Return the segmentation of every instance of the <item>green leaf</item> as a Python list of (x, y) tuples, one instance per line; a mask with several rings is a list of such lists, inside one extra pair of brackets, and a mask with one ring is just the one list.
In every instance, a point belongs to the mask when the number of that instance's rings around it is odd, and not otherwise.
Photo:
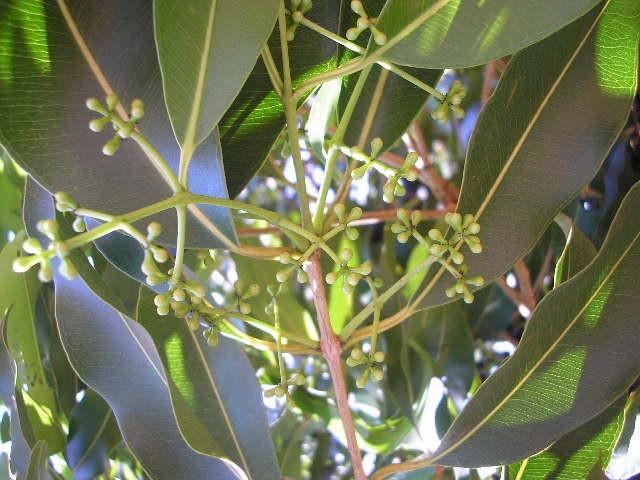
[(40, 284), (35, 269), (23, 274), (15, 274), (12, 269), (13, 260), (19, 256), (20, 248), (24, 235), (19, 235), (12, 243), (7, 245), (0, 254), (0, 278), (2, 278), (2, 287), (0, 291), (0, 311), (11, 308), (7, 322), (7, 342), (11, 354), (18, 364), (18, 386), (24, 390), (22, 394), (28, 413), (28, 419), (36, 440), (45, 439), (55, 453), (64, 447), (64, 439), (59, 422), (55, 391), (46, 374), (43, 357), (37, 333), (36, 300), (40, 290)]
[(250, 0), (221, 1), (215, 0), (199, 0), (190, 2), (188, 6), (168, 0), (154, 0), (154, 22), (159, 61), (162, 73), (165, 98), (174, 131), (185, 156), (190, 154), (212, 131), (237, 95), (254, 66), (264, 43), (272, 31), (278, 14), (280, 0), (264, 0), (257, 2)]
[(586, 267), (593, 259), (597, 253), (594, 245), (582, 231), (565, 216), (560, 216), (561, 220), (556, 219), (557, 223), (563, 231), (565, 235), (566, 241), (565, 247), (556, 264), (554, 276), (554, 286), (556, 287)]
[(546, 480), (605, 479), (604, 469), (608, 463), (624, 422), (624, 413), (625, 395), (599, 415), (576, 430), (561, 438), (545, 451), (518, 464), (509, 466), (510, 478), (521, 480)]
[[(480, 116), (468, 153), (458, 207), (458, 212), (475, 214), (482, 228), (480, 235), (484, 249), (481, 255), (466, 254), (465, 259), (471, 275), (482, 275), (488, 283), (502, 274), (518, 259), (531, 250), (557, 214), (596, 173), (625, 123), (637, 85), (640, 4), (631, 0), (609, 0), (604, 10), (600, 7), (546, 40), (513, 57), (496, 91)], [(434, 305), (447, 301), (444, 292), (449, 280), (436, 283), (424, 306)], [(445, 270), (439, 269), (437, 278), (441, 277)]]
[[(530, 319), (518, 349), (495, 374), (484, 383), (451, 427), (430, 461), (446, 465), (462, 465), (470, 467), (511, 463), (542, 450), (559, 438), (597, 415), (625, 392), (640, 373), (640, 351), (635, 347), (640, 329), (635, 313), (640, 309), (640, 298), (635, 293), (634, 276), (640, 266), (640, 184), (635, 185), (624, 200), (600, 252), (588, 267), (543, 298)], [(514, 443), (514, 437), (523, 440)], [(614, 356), (612, 352), (625, 352)]]
[[(344, 144), (357, 146), (361, 140), (366, 150), (369, 148), (369, 142), (377, 136), (383, 140), (383, 151), (389, 150), (400, 138), (423, 107), (430, 96), (426, 91), (376, 64), (371, 70), (368, 76), (362, 93), (358, 99), (353, 115), (345, 135)], [(442, 74), (442, 70), (429, 70), (409, 68), (403, 68), (404, 71), (429, 86), (435, 87)], [(348, 86), (343, 89), (341, 105), (345, 105), (359, 75), (351, 75), (346, 81)], [(365, 129), (369, 130), (363, 137), (362, 133)]]
[(394, 63), (425, 68), (465, 67), (483, 64), (491, 60), (512, 54), (548, 36), (586, 13), (597, 4), (600, 0), (549, 1), (543, 6), (529, 0), (496, 0), (490, 1), (440, 0), (388, 0), (375, 26), (387, 35), (387, 41), (381, 48), (371, 41), (368, 54), (380, 51), (384, 59)]
[(272, 442), (268, 430), (261, 389), (246, 355), (235, 341), (223, 338), (215, 348), (210, 347), (201, 333), (192, 331), (184, 320), (172, 316), (160, 317), (153, 302), (155, 293), (143, 286), (140, 290), (137, 317), (138, 322), (147, 329), (155, 344), (165, 369), (174, 410), (182, 434), (193, 449), (206, 454), (225, 457), (233, 461), (245, 472), (249, 479), (280, 479)]
[(47, 469), (49, 453), (48, 450), (47, 442), (43, 440), (39, 440), (32, 450), (28, 469), (26, 477), (26, 480), (52, 480)]
[[(285, 116), (283, 104), (273, 88), (262, 59), (260, 58), (244, 86), (220, 122), (219, 126), (229, 193), (231, 197), (235, 197), (258, 171), (267, 157), (285, 124)], [(336, 54), (336, 43), (306, 28), (300, 26), (296, 31), (294, 40), (288, 44), (291, 62), (292, 77), (294, 86), (315, 75), (328, 71), (337, 65)], [(306, 15), (309, 19), (334, 32), (339, 30), (341, 10), (348, 7), (348, 0), (315, 0), (312, 8)], [(277, 27), (267, 43), (277, 66), (281, 71), (280, 41)]]
[(21, 215), (22, 203), (22, 190), (24, 183), (24, 179), (18, 174), (14, 164), (8, 156), (3, 154), (2, 148), (0, 145), (0, 247), (3, 247), (8, 234), (11, 231), (15, 233), (22, 229)]
[(108, 457), (110, 450), (120, 442), (121, 438), (113, 413), (106, 402), (96, 393), (92, 390), (88, 389), (82, 399), (75, 407), (71, 414), (70, 419), (67, 452), (68, 464), (73, 470), (74, 478), (78, 480), (91, 480), (105, 473), (105, 468), (108, 464)]
[(457, 399), (464, 399), (469, 391), (475, 374), (475, 367), (473, 338), (467, 322), (467, 314), (461, 302), (457, 302), (431, 309), (411, 321), (409, 336), (417, 343), (428, 351), (434, 363), (435, 374), (443, 378), (443, 382), (450, 393)]
[(298, 419), (295, 415), (290, 412), (286, 412), (272, 428), (272, 435), (277, 443), (279, 455), (278, 455), (281, 473), (285, 477), (294, 479), (303, 478), (305, 469), (302, 463), (302, 456), (304, 453), (302, 445), (306, 438), (316, 432), (322, 430), (322, 424), (312, 419)]
[[(97, 0), (13, 0), (0, 13), (0, 142), (14, 159), (50, 192), (67, 191), (85, 207), (120, 214), (168, 197), (173, 191), (138, 146), (131, 140), (124, 141), (114, 158), (108, 159), (100, 151), (111, 136), (88, 131), (88, 122), (96, 116), (84, 106), (88, 97), (103, 97), (112, 88), (120, 97), (126, 110), (134, 98), (143, 98), (146, 113), (139, 127), (177, 172), (180, 150), (173, 134), (162, 95), (160, 72), (156, 58), (151, 9), (148, 0), (115, 0), (106, 4)], [(218, 136), (214, 131), (196, 150), (191, 166), (190, 188), (196, 192), (219, 197), (227, 196)], [(189, 242), (191, 246), (210, 247), (220, 245), (209, 228), (193, 215), (189, 215)], [(206, 218), (230, 238), (236, 238), (228, 209), (203, 208)], [(176, 221), (172, 211), (154, 217), (165, 226), (162, 242), (175, 243)], [(72, 34), (71, 27), (77, 27), (77, 36)]]
[(149, 476), (154, 479), (188, 479), (201, 480), (237, 477), (232, 466), (219, 459), (198, 453), (191, 449), (180, 433), (172, 408), (167, 378), (152, 339), (144, 328), (104, 302), (101, 296), (107, 297), (112, 304), (119, 303), (100, 281), (81, 252), (73, 251), (71, 258), (84, 277), (71, 281), (59, 276), (55, 279), (56, 289), (56, 316), (62, 341), (71, 363), (81, 379), (106, 400), (115, 415), (125, 443), (140, 462)]
[(320, 159), (327, 159), (327, 153), (324, 147), (325, 141), (331, 121), (335, 119), (337, 112), (337, 107), (342, 87), (342, 83), (340, 79), (335, 79), (321, 85), (310, 109), (309, 116), (305, 126), (309, 142)]

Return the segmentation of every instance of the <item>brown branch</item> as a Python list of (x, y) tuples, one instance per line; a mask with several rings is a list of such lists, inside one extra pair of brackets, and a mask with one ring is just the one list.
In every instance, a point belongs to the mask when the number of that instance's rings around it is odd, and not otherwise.
[(514, 269), (524, 301), (524, 305), (528, 307), (530, 311), (533, 311), (537, 302), (531, 280), (531, 275), (529, 269), (523, 260), (519, 260), (514, 266)]
[(355, 480), (366, 480), (361, 454), (356, 438), (354, 421), (348, 403), (348, 393), (341, 361), (342, 346), (338, 337), (334, 334), (331, 325), (320, 257), (320, 252), (316, 251), (312, 256), (309, 271), (311, 286), (314, 296), (317, 315), (317, 320), (320, 332), (320, 347), (332, 377), (338, 412), (342, 422), (351, 458), (351, 462), (354, 474)]

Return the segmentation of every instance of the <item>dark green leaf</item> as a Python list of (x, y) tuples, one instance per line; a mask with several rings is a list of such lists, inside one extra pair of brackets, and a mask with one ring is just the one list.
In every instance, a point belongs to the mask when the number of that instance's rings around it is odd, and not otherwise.
[(610, 459), (614, 446), (622, 428), (624, 420), (624, 410), (625, 398), (621, 398), (603, 412), (576, 430), (561, 438), (545, 451), (518, 464), (509, 467), (510, 478), (521, 480), (571, 480), (580, 479), (605, 480), (604, 470)]
[(191, 447), (202, 453), (229, 458), (239, 466), (250, 479), (275, 479), (280, 478), (272, 442), (269, 436), (261, 391), (254, 372), (245, 354), (235, 341), (223, 338), (215, 348), (210, 347), (202, 334), (191, 330), (185, 321), (172, 316), (160, 317), (153, 302), (154, 292), (143, 287), (140, 292), (137, 319), (147, 330), (153, 339), (165, 369), (173, 405), (181, 432)]
[(278, 444), (280, 470), (282, 475), (294, 479), (303, 478), (305, 469), (302, 462), (302, 456), (304, 453), (302, 446), (305, 438), (322, 429), (322, 424), (312, 419), (299, 419), (293, 414), (287, 411), (278, 421), (272, 429), (272, 435)]
[(280, 0), (263, 0), (259, 2), (248, 0), (223, 1), (211, 0), (197, 0), (185, 5), (168, 0), (154, 0), (154, 22), (159, 61), (162, 73), (165, 98), (172, 125), (184, 153), (189, 153), (208, 136), (237, 95), (254, 66), (264, 43), (273, 29), (278, 13)]
[[(600, 7), (546, 40), (513, 57), (496, 91), (480, 117), (468, 153), (458, 208), (461, 213), (474, 213), (482, 227), (480, 235), (485, 250), (479, 255), (466, 254), (466, 262), (472, 275), (480, 275), (490, 282), (506, 271), (516, 260), (531, 250), (560, 209), (594, 176), (626, 121), (630, 105), (637, 86), (640, 4), (632, 0), (611, 0), (603, 11)], [(423, 306), (446, 302), (444, 292), (449, 279), (437, 284)], [(441, 277), (445, 270), (439, 269), (437, 277)]]
[[(258, 59), (257, 64), (234, 102), (221, 120), (219, 126), (229, 193), (232, 198), (236, 196), (261, 167), (285, 124), (284, 106), (273, 88), (262, 59)], [(295, 38), (289, 45), (293, 81), (296, 85), (313, 76), (335, 67), (337, 63), (335, 43), (304, 27), (297, 27)], [(307, 13), (309, 19), (332, 31), (338, 31), (342, 9), (348, 7), (346, 0), (314, 0), (312, 9)], [(276, 65), (280, 68), (281, 64), (279, 35), (277, 29), (270, 38), (268, 44)]]
[(544, 6), (529, 0), (495, 0), (488, 2), (471, 2), (459, 0), (388, 0), (376, 26), (387, 35), (387, 43), (379, 48), (371, 41), (370, 52), (384, 51), (383, 57), (394, 63), (429, 68), (461, 67), (478, 65), (511, 54), (548, 36), (587, 12), (600, 0), (576, 0), (569, 2), (562, 0), (546, 2)]
[(108, 455), (110, 450), (122, 440), (114, 416), (108, 405), (97, 393), (89, 389), (71, 413), (67, 449), (67, 456), (69, 465), (73, 470), (74, 478), (78, 480), (91, 480), (103, 474), (108, 466)]
[[(102, 145), (111, 137), (89, 131), (87, 124), (96, 115), (85, 107), (87, 97), (104, 97), (107, 84), (120, 96), (126, 109), (133, 98), (144, 99), (146, 114), (139, 127), (176, 170), (180, 153), (171, 128), (162, 96), (161, 78), (156, 58), (151, 9), (147, 0), (118, 0), (113, 2), (69, 0), (16, 0), (5, 4), (0, 12), (3, 47), (0, 51), (0, 141), (12, 156), (50, 192), (65, 190), (78, 199), (83, 206), (116, 214), (127, 212), (170, 196), (171, 190), (134, 141), (124, 141), (114, 159), (101, 154)], [(226, 191), (218, 138), (214, 131), (199, 147), (192, 162), (191, 190), (225, 198)], [(190, 215), (190, 245), (208, 247), (217, 245), (217, 241), (202, 223)], [(234, 238), (233, 224), (227, 209), (201, 209), (229, 237)], [(166, 226), (163, 241), (175, 242), (175, 217), (171, 211), (156, 217)], [(73, 23), (89, 49), (83, 52), (69, 29)], [(96, 61), (93, 70), (87, 65), (87, 54)], [(104, 78), (99, 83), (95, 73), (99, 70)]]
[(577, 273), (586, 267), (593, 259), (596, 256), (597, 252), (593, 244), (585, 234), (568, 218), (563, 216), (560, 220), (556, 219), (556, 221), (565, 234), (566, 242), (564, 249), (556, 264), (554, 279), (554, 285), (557, 286), (568, 279), (573, 277)]
[[(634, 347), (640, 334), (636, 313), (640, 307), (640, 298), (635, 293), (634, 276), (640, 266), (640, 185), (636, 184), (622, 204), (600, 253), (588, 267), (543, 298), (531, 317), (516, 353), (491, 377), (481, 387), (454, 423), (433, 456), (433, 461), (447, 465), (481, 466), (510, 463), (542, 450), (560, 437), (594, 417), (625, 392), (640, 373), (640, 351)], [(514, 442), (513, 437), (523, 441)]]
[(15, 233), (22, 229), (21, 215), (22, 199), (22, 191), (24, 179), (19, 176), (13, 163), (9, 157), (3, 154), (3, 150), (0, 145), (0, 247), (4, 246), (8, 233), (11, 231)]
[[(218, 459), (197, 453), (189, 447), (181, 435), (173, 413), (167, 380), (158, 354), (148, 333), (138, 323), (128, 319), (101, 299), (98, 293), (107, 297), (111, 295), (95, 275), (89, 276), (91, 267), (80, 252), (73, 252), (71, 258), (83, 273), (85, 279), (67, 280), (60, 276), (56, 278), (56, 315), (62, 341), (71, 363), (83, 381), (102, 396), (112, 409), (126, 444), (143, 466), (148, 475), (154, 479), (206, 479), (235, 478), (232, 467)], [(118, 299), (110, 298), (111, 303), (118, 304)]]

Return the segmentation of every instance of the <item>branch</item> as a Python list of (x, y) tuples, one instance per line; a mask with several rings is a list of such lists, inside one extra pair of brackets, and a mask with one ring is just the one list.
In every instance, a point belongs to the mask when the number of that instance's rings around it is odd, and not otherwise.
[(338, 411), (341, 418), (347, 441), (347, 445), (351, 456), (351, 462), (354, 474), (355, 480), (366, 480), (360, 451), (357, 442), (354, 423), (348, 403), (348, 393), (341, 361), (342, 346), (338, 337), (333, 333), (330, 320), (319, 251), (311, 257), (311, 265), (309, 270), (311, 287), (314, 294), (317, 316), (321, 339), (320, 343), (321, 351), (328, 365), (333, 382)]

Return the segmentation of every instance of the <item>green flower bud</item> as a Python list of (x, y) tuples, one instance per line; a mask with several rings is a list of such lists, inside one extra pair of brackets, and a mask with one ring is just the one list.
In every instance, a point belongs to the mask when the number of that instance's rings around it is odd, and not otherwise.
[(446, 223), (450, 225), (455, 231), (460, 232), (462, 229), (462, 216), (458, 213), (448, 212), (445, 216), (444, 218)]
[(348, 227), (345, 229), (345, 233), (347, 237), (347, 238), (353, 241), (357, 240), (359, 237), (359, 230), (353, 227)]
[(179, 288), (175, 290), (174, 290), (172, 294), (172, 296), (175, 301), (182, 302), (186, 300), (186, 293), (184, 289)]
[(258, 284), (254, 283), (249, 286), (246, 293), (244, 294), (243, 298), (247, 299), (255, 296), (259, 294), (260, 292), (260, 287)]
[(453, 298), (456, 294), (456, 290), (455, 285), (454, 286), (448, 287), (445, 291), (446, 296), (449, 298)]
[(370, 275), (372, 271), (373, 267), (373, 265), (371, 261), (367, 260), (358, 267), (355, 270), (362, 275)]
[(58, 211), (63, 212), (67, 212), (75, 210), (78, 206), (77, 201), (66, 192), (62, 191), (55, 193), (54, 197), (56, 202), (56, 207)]
[(353, 12), (360, 16), (365, 16), (365, 18), (367, 14), (361, 1), (359, 0), (352, 0), (350, 6)]
[(412, 235), (410, 231), (405, 231), (398, 234), (398, 241), (403, 244), (407, 243), (409, 239), (410, 239)]
[(302, 12), (300, 11), (296, 11), (292, 13), (291, 17), (294, 22), (299, 23), (303, 20), (304, 16)]
[(352, 208), (347, 218), (347, 222), (354, 221), (361, 219), (363, 215), (363, 211), (362, 208), (358, 207), (353, 207), (355, 208)]
[(240, 313), (242, 313), (244, 315), (248, 315), (251, 313), (252, 309), (250, 304), (246, 302), (240, 301), (239, 303), (239, 307)]
[(364, 358), (364, 353), (360, 348), (356, 347), (351, 351), (350, 356), (352, 358), (355, 360), (360, 360)]
[(89, 122), (89, 129), (94, 132), (102, 132), (110, 122), (111, 121), (110, 117), (106, 116), (107, 117), (103, 117), (96, 119), (94, 119)]
[(346, 32), (345, 35), (347, 39), (351, 41), (355, 41), (358, 37), (362, 30), (358, 29), (354, 27), (350, 27)]
[(275, 387), (274, 392), (275, 396), (281, 398), (285, 396), (287, 392), (285, 388), (281, 385), (279, 385)]
[(387, 40), (387, 35), (382, 32), (376, 28), (372, 26), (370, 29), (373, 35), (374, 42), (378, 45), (382, 46), (382, 45), (386, 44)]
[(71, 261), (65, 258), (61, 262), (59, 267), (59, 271), (63, 276), (69, 280), (72, 280), (78, 276), (78, 272), (76, 268)]
[(199, 298), (204, 298), (206, 295), (207, 291), (205, 287), (201, 285), (190, 283), (186, 285), (187, 290), (188, 290), (195, 296)]
[(40, 264), (40, 268), (38, 273), (38, 277), (41, 282), (47, 283), (53, 280), (53, 272), (51, 266), (49, 262), (43, 260)]
[(446, 241), (445, 240), (444, 236), (440, 230), (434, 228), (434, 229), (429, 230), (428, 235), (431, 239), (437, 242), (443, 243)]
[(114, 111), (117, 106), (119, 102), (119, 97), (115, 94), (111, 94), (106, 97), (106, 104), (109, 111)]
[(351, 273), (347, 275), (347, 282), (350, 286), (354, 287), (357, 286), (361, 279), (361, 275), (357, 273)]
[(118, 150), (120, 146), (122, 140), (119, 136), (115, 136), (105, 144), (102, 149), (102, 153), (107, 156), (113, 156)]
[(59, 226), (57, 222), (48, 218), (47, 220), (42, 220), (38, 221), (36, 226), (39, 231), (47, 236), (48, 238), (53, 239), (57, 238), (59, 230)]
[(482, 252), (482, 245), (478, 237), (474, 236), (468, 236), (464, 238), (465, 242), (468, 246), (472, 253), (477, 254)]
[(290, 383), (295, 385), (300, 386), (304, 385), (306, 383), (306, 379), (305, 378), (302, 374), (298, 373), (294, 373), (291, 377), (290, 379)]
[(13, 261), (12, 266), (12, 270), (16, 273), (23, 273), (27, 271), (41, 260), (36, 256), (27, 256), (25, 257), (18, 257)]
[(169, 298), (167, 294), (159, 294), (154, 297), (154, 303), (157, 307), (168, 306), (170, 302)]
[(362, 16), (357, 20), (356, 24), (356, 28), (361, 32), (367, 29), (370, 25), (369, 20), (366, 16)]
[(292, 258), (290, 254), (291, 253), (285, 252), (281, 254), (279, 258), (279, 262), (283, 264), (288, 264), (292, 263)]
[(411, 215), (411, 223), (413, 226), (417, 226), (420, 222), (422, 218), (421, 212), (416, 210), (417, 211), (413, 211)]
[(480, 276), (475, 277), (469, 278), (465, 280), (467, 284), (474, 286), (480, 287), (484, 285), (484, 278)]
[[(205, 331), (205, 333), (207, 342), (209, 346), (214, 347), (218, 345), (219, 343), (219, 334), (217, 330), (212, 328), (211, 328)], [(266, 391), (265, 394), (267, 393)]]
[(380, 137), (376, 137), (371, 140), (370, 144), (371, 148), (371, 158), (375, 158), (382, 149), (383, 147), (383, 141)]
[(326, 274), (325, 281), (326, 279), (327, 284), (331, 285), (336, 283), (340, 275), (339, 272), (330, 272)]
[(134, 99), (131, 105), (131, 118), (135, 121), (136, 121), (144, 117), (145, 112), (144, 107), (144, 102), (140, 99)]
[(298, 283), (306, 283), (308, 280), (308, 275), (304, 270), (300, 269), (298, 269), (297, 272), (297, 279)]
[(447, 246), (440, 244), (432, 244), (429, 250), (431, 254), (440, 257), (447, 251)]
[(416, 163), (419, 157), (417, 153), (415, 152), (410, 152), (406, 155), (404, 165), (403, 163), (403, 168), (408, 170), (409, 169), (413, 167)]
[(405, 195), (406, 195), (406, 189), (404, 185), (400, 183), (397, 183), (395, 187), (394, 194), (395, 197), (401, 197)]
[(473, 303), (474, 299), (474, 295), (470, 292), (468, 290), (464, 293), (463, 298), (464, 302), (468, 304), (469, 304)]
[(83, 217), (76, 217), (72, 223), (72, 227), (73, 231), (77, 233), (81, 233), (86, 231), (86, 223)]
[(162, 225), (158, 222), (154, 222), (156, 221), (150, 223), (147, 227), (147, 235), (148, 239), (152, 240), (155, 239), (161, 235), (162, 231)]
[(344, 248), (340, 253), (340, 259), (345, 263), (349, 262), (353, 257), (354, 253), (352, 249), (348, 248)]
[(59, 241), (54, 243), (54, 249), (56, 253), (56, 254), (59, 258), (63, 258), (67, 257), (70, 251), (69, 247), (68, 246), (65, 242)]
[(343, 222), (345, 217), (345, 212), (346, 210), (344, 204), (340, 203), (334, 206), (334, 212), (340, 222)]
[(368, 169), (368, 165), (363, 165), (352, 170), (351, 175), (352, 179), (357, 180), (359, 180), (363, 178), (366, 173)]
[(387, 182), (383, 187), (383, 200), (387, 203), (392, 203), (395, 197), (394, 192), (395, 194), (395, 185), (390, 182)]
[(170, 306), (168, 304), (166, 305), (157, 306), (157, 314), (160, 316), (166, 316), (169, 314), (170, 310)]
[(283, 269), (276, 272), (276, 280), (280, 283), (286, 283), (289, 278), (289, 277), (293, 270), (293, 267), (288, 267), (290, 268)]
[(163, 277), (159, 275), (151, 274), (153, 275), (147, 275), (145, 280), (147, 284), (151, 286), (155, 286), (161, 284), (163, 281)]
[(27, 253), (32, 254), (38, 254), (42, 252), (43, 248), (40, 242), (37, 238), (32, 237), (24, 241), (22, 245), (22, 249)]
[(85, 103), (86, 107), (90, 110), (103, 114), (103, 115), (108, 113), (107, 112), (103, 105), (101, 103), (97, 98), (88, 98)]
[(342, 286), (342, 290), (345, 295), (350, 295), (352, 294), (354, 289), (352, 285), (351, 285), (347, 282), (343, 282)]
[(384, 371), (381, 367), (377, 366), (372, 366), (371, 369), (372, 376), (375, 381), (378, 382), (382, 381), (384, 377)]
[(152, 253), (154, 260), (159, 263), (164, 263), (169, 259), (169, 255), (167, 251), (164, 248), (152, 245), (149, 247)]
[[(186, 319), (188, 327), (190, 330), (195, 332), (199, 330), (200, 326), (200, 319), (199, 315), (195, 314), (190, 316)], [(177, 311), (178, 316), (182, 316), (180, 315), (179, 315)]]
[(450, 252), (452, 261), (456, 264), (459, 265), (463, 263), (464, 259), (464, 255), (460, 252), (456, 250), (451, 249)]
[(358, 362), (351, 357), (348, 357), (345, 362), (347, 366), (352, 367), (358, 366), (360, 362)]
[(378, 351), (374, 353), (373, 358), (377, 363), (381, 363), (384, 361), (385, 357), (385, 353), (382, 351)]

